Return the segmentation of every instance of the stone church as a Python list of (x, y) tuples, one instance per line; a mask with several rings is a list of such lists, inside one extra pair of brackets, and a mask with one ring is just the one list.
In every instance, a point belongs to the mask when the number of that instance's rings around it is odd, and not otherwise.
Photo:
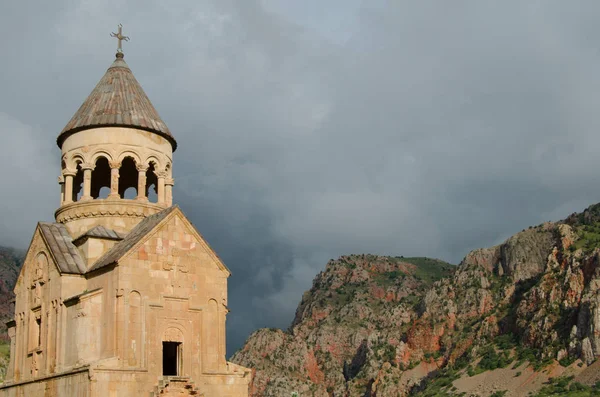
[[(60, 207), (55, 211), (55, 223), (38, 222), (15, 287), (15, 317), (7, 324), (10, 340), (10, 364), (4, 384), (0, 385), (0, 396), (87, 396), (93, 397), (142, 396), (247, 396), (251, 373), (248, 369), (226, 361), (225, 334), (227, 308), (227, 282), (230, 272), (178, 207), (173, 204), (173, 155), (178, 143), (149, 100), (126, 63), (120, 45), (114, 62), (56, 139), (61, 150)], [(124, 37), (119, 30), (119, 44)]]

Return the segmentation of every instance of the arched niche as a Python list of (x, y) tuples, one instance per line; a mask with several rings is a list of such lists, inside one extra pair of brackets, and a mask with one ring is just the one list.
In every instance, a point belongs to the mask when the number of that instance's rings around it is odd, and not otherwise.
[(46, 252), (40, 252), (35, 256), (34, 266), (32, 274), (32, 281), (43, 282), (47, 280), (48, 270), (49, 261)]
[(220, 352), (220, 338), (221, 326), (219, 316), (219, 309), (217, 301), (214, 299), (209, 299), (203, 312), (203, 325), (202, 329), (203, 343), (203, 367), (206, 371), (213, 372), (219, 370)]
[(182, 330), (177, 327), (173, 326), (170, 326), (165, 330), (162, 341), (167, 342), (174, 342), (183, 343), (184, 341), (184, 335), (182, 331)]
[(144, 343), (143, 338), (143, 315), (142, 298), (139, 292), (135, 291), (130, 291), (128, 298), (128, 335), (126, 348), (127, 350), (127, 362), (130, 367), (142, 367), (143, 347)]

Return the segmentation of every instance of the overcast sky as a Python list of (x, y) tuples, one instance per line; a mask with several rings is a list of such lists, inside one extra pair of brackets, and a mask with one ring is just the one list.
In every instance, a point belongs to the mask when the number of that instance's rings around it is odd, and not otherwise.
[(288, 327), (302, 294), (329, 259), (343, 254), (362, 253), (437, 257), (457, 264), (470, 249), (493, 245), (528, 226), (562, 218), (600, 200), (600, 1), (529, 1), (269, 0), (200, 0), (178, 1), (140, 0), (31, 1), (3, 1), (0, 6), (0, 130), (1, 204), (0, 245), (26, 247), (38, 220), (50, 221), (59, 203), (59, 151), (54, 140), (114, 59), (116, 43), (109, 35), (120, 22), (132, 40), (124, 44), (125, 59), (180, 145), (174, 157), (175, 200), (234, 273), (229, 282), (228, 351), (229, 355), (258, 327)]

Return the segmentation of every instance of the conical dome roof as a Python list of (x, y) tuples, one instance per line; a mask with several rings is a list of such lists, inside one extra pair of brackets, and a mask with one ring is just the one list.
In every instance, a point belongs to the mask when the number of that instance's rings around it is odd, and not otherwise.
[(117, 126), (135, 128), (149, 131), (167, 138), (175, 151), (177, 145), (176, 141), (141, 87), (123, 58), (123, 53), (117, 53), (116, 59), (73, 117), (67, 124), (57, 138), (57, 142), (60, 148), (66, 138), (73, 133), (87, 129), (102, 127)]

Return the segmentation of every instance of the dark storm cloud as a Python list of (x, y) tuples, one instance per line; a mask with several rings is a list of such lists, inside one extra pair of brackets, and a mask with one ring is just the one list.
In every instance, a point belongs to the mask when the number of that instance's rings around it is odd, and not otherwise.
[(595, 2), (465, 2), (308, 1), (299, 3), (286, 0), (179, 2), (70, 1), (16, 2), (0, 6), (0, 50), (3, 55), (0, 97), (0, 162), (3, 172), (0, 244), (26, 246), (37, 220), (49, 220), (58, 203), (59, 152), (53, 140), (111, 63), (115, 44), (108, 34), (120, 21), (132, 40), (124, 45), (127, 62), (181, 145), (175, 154), (175, 199), (232, 270), (230, 282), (229, 349), (237, 348), (255, 327), (288, 325), (303, 292), (328, 259), (342, 254), (366, 252), (399, 255), (429, 255), (457, 262), (472, 248), (493, 245), (529, 225), (560, 218), (599, 200), (600, 194), (600, 111), (599, 5)]

